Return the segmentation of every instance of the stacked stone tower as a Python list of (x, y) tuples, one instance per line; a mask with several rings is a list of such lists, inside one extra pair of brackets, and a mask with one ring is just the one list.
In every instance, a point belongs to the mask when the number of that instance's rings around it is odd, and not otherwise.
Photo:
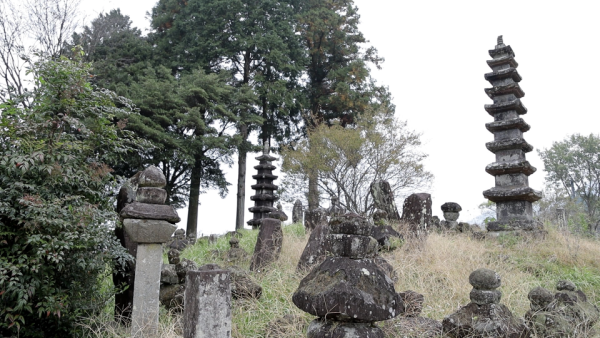
[(525, 154), (533, 150), (533, 147), (524, 140), (523, 133), (531, 128), (520, 116), (527, 113), (527, 109), (523, 105), (520, 99), (525, 95), (519, 85), (521, 78), (516, 69), (518, 65), (514, 59), (515, 55), (511, 47), (504, 44), (500, 35), (494, 50), (489, 50), (489, 54), (493, 59), (486, 62), (492, 69), (491, 73), (485, 74), (485, 79), (491, 83), (492, 87), (485, 89), (487, 95), (493, 100), (493, 104), (485, 105), (485, 110), (494, 118), (494, 122), (487, 123), (486, 127), (494, 136), (494, 141), (486, 143), (487, 149), (496, 155), (496, 161), (486, 166), (486, 170), (489, 174), (495, 176), (495, 187), (483, 192), (484, 197), (496, 203), (497, 209), (497, 221), (487, 223), (487, 228), (489, 232), (530, 230), (534, 230), (541, 226), (532, 219), (532, 203), (541, 198), (541, 193), (529, 187), (528, 177), (537, 170), (526, 160)]
[(319, 317), (312, 322), (307, 331), (308, 338), (342, 338), (346, 337), (383, 338), (383, 331), (372, 322), (387, 320), (394, 317), (405, 311), (403, 301), (395, 291), (393, 281), (374, 261), (378, 248), (378, 242), (370, 236), (371, 226), (366, 219), (354, 214), (346, 214), (332, 219), (329, 223), (329, 233), (326, 237), (325, 244), (326, 251), (331, 255), (309, 273), (301, 282), (292, 299), (295, 305), (302, 310)]
[(252, 219), (246, 223), (255, 229), (259, 227), (263, 219), (268, 213), (278, 210), (273, 206), (276, 198), (274, 192), (279, 187), (272, 182), (278, 177), (271, 172), (276, 168), (271, 162), (277, 160), (277, 158), (270, 155), (270, 151), (268, 143), (265, 143), (262, 155), (254, 159), (259, 160), (259, 164), (253, 168), (258, 170), (257, 175), (253, 175), (252, 178), (257, 180), (257, 184), (251, 186), (252, 189), (256, 191), (255, 195), (249, 198), (254, 201), (255, 205), (248, 210), (254, 214), (253, 219)]

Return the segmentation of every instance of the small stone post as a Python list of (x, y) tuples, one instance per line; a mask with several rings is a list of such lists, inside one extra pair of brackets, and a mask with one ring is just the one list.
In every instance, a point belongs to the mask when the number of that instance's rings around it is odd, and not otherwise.
[(203, 270), (201, 271), (189, 271), (186, 277), (186, 281), (184, 317), (184, 338), (227, 338), (231, 337), (231, 324), (232, 320), (231, 311), (231, 298), (230, 275), (229, 271), (225, 270)]
[(166, 180), (161, 170), (152, 165), (140, 174), (138, 188), (136, 194), (135, 202), (126, 205), (121, 211), (120, 215), (123, 219), (123, 228), (132, 241), (138, 243), (137, 249), (135, 275), (135, 284), (133, 300), (131, 331), (133, 337), (156, 337), (158, 333), (159, 299), (162, 257), (162, 243), (169, 241), (176, 228), (172, 223), (178, 222), (180, 218), (172, 207), (164, 204), (166, 197), (166, 192), (163, 188), (166, 184)]

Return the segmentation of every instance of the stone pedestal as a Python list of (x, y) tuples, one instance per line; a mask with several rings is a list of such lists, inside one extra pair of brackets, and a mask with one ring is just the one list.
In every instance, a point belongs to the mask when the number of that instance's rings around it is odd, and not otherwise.
[(281, 227), (281, 221), (276, 219), (268, 218), (264, 218), (262, 221), (250, 266), (250, 270), (253, 271), (259, 270), (278, 259), (281, 249), (283, 237), (283, 233)]
[(496, 155), (496, 161), (486, 166), (486, 172), (495, 177), (495, 187), (483, 192), (484, 197), (496, 203), (497, 216), (496, 221), (487, 223), (487, 228), (490, 232), (513, 231), (531, 231), (541, 229), (541, 223), (533, 221), (532, 203), (541, 198), (541, 192), (531, 189), (528, 184), (528, 177), (537, 170), (526, 159), (525, 154), (533, 150), (533, 147), (524, 140), (523, 134), (531, 128), (520, 116), (526, 114), (527, 110), (520, 99), (525, 95), (519, 85), (521, 78), (517, 71), (518, 63), (514, 60), (515, 55), (511, 47), (504, 44), (501, 35), (494, 49), (489, 51), (489, 55), (494, 59), (487, 61), (493, 72), (485, 74), (485, 79), (490, 82), (493, 87), (485, 90), (487, 95), (493, 100), (493, 104), (485, 105), (485, 110), (494, 118), (494, 122), (487, 123), (486, 127), (494, 136), (494, 141), (486, 143), (487, 149)]
[(205, 270), (201, 271), (189, 271), (186, 278), (185, 302), (185, 306), (183, 318), (184, 324), (184, 338), (227, 338), (231, 337), (231, 300), (230, 279), (229, 272), (225, 270)]

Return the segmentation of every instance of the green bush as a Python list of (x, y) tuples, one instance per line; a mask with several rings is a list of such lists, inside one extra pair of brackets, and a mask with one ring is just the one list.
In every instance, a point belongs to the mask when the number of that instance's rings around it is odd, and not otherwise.
[(120, 161), (142, 143), (122, 129), (125, 121), (117, 121), (116, 117), (133, 113), (129, 103), (111, 92), (94, 89), (89, 83), (89, 67), (76, 59), (81, 55), (78, 51), (74, 61), (64, 58), (38, 61), (31, 71), (35, 79), (35, 90), (20, 102), (10, 102), (0, 105), (0, 336), (39, 337), (64, 337), (73, 335), (73, 324), (79, 316), (92, 314), (103, 307), (112, 295), (101, 291), (101, 280), (129, 256), (116, 239), (111, 229), (116, 217), (113, 198), (117, 185), (109, 166)]

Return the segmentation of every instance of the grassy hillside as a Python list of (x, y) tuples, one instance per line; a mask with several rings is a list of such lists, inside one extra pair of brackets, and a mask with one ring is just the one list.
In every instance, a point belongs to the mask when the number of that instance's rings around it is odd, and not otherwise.
[[(482, 241), (474, 240), (464, 234), (431, 234), (424, 242), (407, 241), (394, 251), (381, 254), (394, 266), (399, 278), (395, 286), (397, 291), (413, 290), (424, 295), (425, 299), (422, 316), (440, 320), (468, 302), (471, 288), (467, 278), (471, 272), (482, 267), (494, 270), (502, 276), (502, 301), (516, 316), (522, 316), (529, 309), (528, 292), (536, 286), (542, 286), (554, 292), (557, 280), (568, 279), (574, 282), (595, 305), (600, 303), (600, 242), (559, 231), (548, 225), (549, 236), (543, 241), (530, 241), (508, 237)], [(297, 309), (291, 301), (291, 296), (304, 275), (295, 273), (296, 265), (308, 238), (300, 224), (284, 226), (284, 241), (280, 260), (269, 269), (260, 273), (253, 274), (253, 278), (263, 287), (263, 294), (260, 299), (233, 301), (233, 338), (288, 337), (305, 337), (306, 326), (314, 317)], [(182, 257), (194, 260), (200, 265), (208, 263), (229, 264), (221, 258), (229, 246), (226, 238), (221, 238), (215, 243), (200, 242), (184, 251)], [(126, 330), (111, 324), (107, 313), (106, 317), (95, 320), (95, 330), (89, 330), (90, 336), (114, 337), (128, 336)], [(162, 337), (181, 337), (182, 328), (179, 315), (165, 312), (161, 317)], [(256, 239), (257, 231), (245, 230), (239, 244), (251, 255)], [(238, 265), (247, 269), (250, 262), (246, 261)]]

